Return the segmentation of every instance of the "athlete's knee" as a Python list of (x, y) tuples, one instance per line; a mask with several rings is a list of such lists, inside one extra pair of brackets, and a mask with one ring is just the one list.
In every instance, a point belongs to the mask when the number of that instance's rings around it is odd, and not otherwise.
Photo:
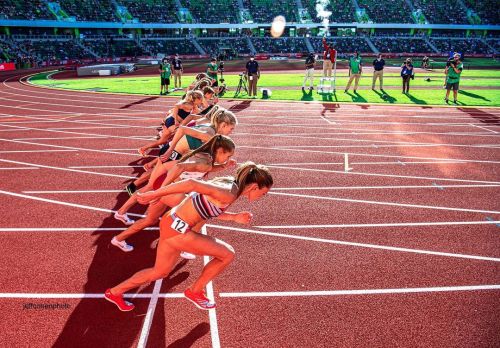
[(234, 260), (235, 256), (235, 252), (234, 248), (230, 245), (229, 244), (225, 244), (225, 249), (223, 253), (221, 255), (221, 261), (228, 264), (232, 262)]

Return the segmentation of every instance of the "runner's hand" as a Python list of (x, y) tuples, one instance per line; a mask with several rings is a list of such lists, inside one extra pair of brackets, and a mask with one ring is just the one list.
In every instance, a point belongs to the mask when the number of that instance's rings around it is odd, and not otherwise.
[(253, 214), (249, 212), (241, 212), (234, 216), (234, 221), (241, 224), (248, 224), (250, 223), (252, 218), (253, 218)]
[(153, 203), (158, 199), (156, 196), (155, 191), (149, 191), (144, 193), (138, 192), (137, 193), (137, 199), (139, 203), (144, 205), (148, 204)]

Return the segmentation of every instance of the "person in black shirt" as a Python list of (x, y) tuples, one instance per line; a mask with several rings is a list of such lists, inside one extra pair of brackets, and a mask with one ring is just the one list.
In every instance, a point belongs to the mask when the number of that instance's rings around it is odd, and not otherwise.
[(251, 60), (247, 62), (246, 66), (246, 70), (249, 86), (249, 94), (250, 98), (251, 96), (256, 97), (257, 95), (257, 83), (260, 76), (259, 64), (258, 63), (255, 59), (254, 55), (251, 55), (250, 59)]
[(383, 59), (381, 54), (379, 54), (377, 58), (373, 62), (374, 71), (373, 75), (372, 86), (372, 90), (375, 90), (375, 86), (377, 78), (379, 79), (380, 88), (383, 92), (383, 71), (385, 64), (385, 60)]
[(305, 89), (305, 86), (308, 79), (309, 79), (310, 83), (310, 87), (309, 88), (310, 90), (314, 89), (313, 85), (314, 73), (314, 65), (316, 61), (314, 55), (314, 53), (310, 53), (307, 57), (305, 61), (305, 68), (306, 70), (304, 79), (302, 87), (302, 89)]
[(183, 71), (182, 61), (179, 59), (179, 55), (177, 53), (172, 61), (173, 72), (174, 78), (174, 86), (177, 90), (177, 88), (182, 88), (181, 78)]

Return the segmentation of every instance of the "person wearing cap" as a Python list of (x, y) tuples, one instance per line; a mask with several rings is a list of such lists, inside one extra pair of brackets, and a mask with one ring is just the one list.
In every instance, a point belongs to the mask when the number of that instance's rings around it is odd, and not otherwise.
[(332, 68), (336, 58), (336, 51), (332, 46), (328, 45), (328, 44), (325, 37), (324, 36), (322, 42), (324, 47), (323, 56), (323, 77), (331, 77), (332, 73)]
[(452, 88), (453, 92), (454, 99), (453, 103), (457, 105), (457, 99), (459, 86), (460, 76), (463, 69), (463, 64), (460, 60), (460, 53), (454, 53), (453, 60), (449, 62), (449, 66), (447, 65), (445, 69), (446, 79), (446, 91), (445, 102), (448, 103), (449, 101), (449, 95)]
[(362, 72), (362, 67), (361, 58), (358, 53), (359, 52), (355, 52), (349, 59), (349, 75), (350, 77), (347, 85), (344, 92), (347, 93), (350, 87), (353, 80), (355, 81), (353, 92), (357, 94), (357, 90), (359, 82), (360, 77)]
[(249, 96), (252, 97), (256, 97), (257, 95), (257, 84), (259, 77), (260, 79), (260, 74), (259, 65), (257, 61), (255, 61), (255, 56), (251, 55), (249, 60), (246, 64), (246, 70), (247, 78), (249, 86)]
[(403, 83), (403, 88), (402, 93), (405, 94), (409, 93), (410, 81), (411, 78), (413, 78), (414, 74), (412, 62), (411, 58), (407, 58), (404, 63), (401, 67), (401, 75)]
[(182, 62), (180, 58), (179, 59), (179, 54), (175, 54), (175, 56), (173, 60), (172, 61), (174, 80), (174, 86), (177, 90), (177, 88), (182, 88), (181, 77), (182, 77), (183, 69)]
[(307, 57), (305, 61), (305, 68), (306, 70), (302, 88), (304, 91), (307, 80), (309, 79), (310, 83), (310, 87), (309, 88), (310, 90), (314, 89), (313, 85), (314, 85), (313, 81), (314, 77), (314, 70), (315, 58), (314, 53), (310, 53)]
[(219, 67), (218, 67), (216, 58), (212, 58), (210, 63), (207, 66), (206, 74), (214, 81), (212, 85), (212, 87), (217, 87), (218, 85), (218, 75)]

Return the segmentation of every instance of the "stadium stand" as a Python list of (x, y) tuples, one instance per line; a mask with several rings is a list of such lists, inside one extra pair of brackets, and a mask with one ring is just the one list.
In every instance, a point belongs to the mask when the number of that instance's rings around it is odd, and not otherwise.
[(482, 39), (476, 38), (457, 39), (457, 38), (449, 39), (451, 38), (431, 38), (430, 40), (433, 45), (443, 54), (447, 54), (451, 51), (458, 52), (464, 52), (465, 54), (486, 53), (494, 53), (490, 48), (490, 47), (483, 42)]
[(114, 15), (115, 10), (110, 0), (87, 0), (83, 1), (75, 0), (57, 0), (62, 10), (64, 10), (69, 16), (73, 16), (79, 21), (117, 21), (118, 18)]
[(423, 38), (407, 37), (371, 37), (370, 39), (375, 46), (380, 52), (387, 53), (414, 53), (429, 52), (433, 52), (432, 48), (431, 48)]
[(466, 12), (460, 5), (458, 1), (422, 0), (413, 0), (413, 3), (416, 9), (421, 9), (427, 19), (430, 23), (449, 24), (468, 24)]
[(24, 0), (0, 0), (0, 18), (11, 19), (26, 19), (30, 20), (39, 19), (54, 19), (54, 17), (50, 12), (47, 5), (45, 1), (39, 0), (26, 1)]
[(163, 54), (169, 56), (173, 55), (177, 53), (181, 55), (198, 55), (199, 53), (196, 49), (191, 40), (187, 39), (165, 39), (167, 38), (159, 39), (151, 39), (143, 39), (141, 42), (145, 50), (149, 53), (153, 55)]
[(296, 2), (292, 0), (284, 1), (262, 0), (243, 0), (244, 7), (249, 9), (252, 15), (254, 22), (272, 22), (275, 17), (279, 15), (283, 15), (287, 22), (298, 22), (298, 16)]
[(208, 54), (212, 56), (216, 56), (221, 53), (221, 49), (228, 49), (234, 51), (233, 55), (234, 54), (250, 54), (250, 49), (248, 46), (246, 38), (234, 37), (236, 38), (228, 38), (222, 39), (214, 38), (216, 39), (205, 38), (201, 38), (197, 40), (206, 52)]
[(360, 7), (365, 9), (371, 21), (378, 23), (412, 23), (411, 10), (409, 6), (405, 1), (397, 0), (357, 0)]
[[(363, 37), (328, 37), (328, 42), (334, 46), (337, 51), (341, 54), (348, 53), (352, 53), (356, 51), (360, 52), (369, 53), (373, 53), (366, 41)], [(316, 53), (323, 52), (322, 38), (311, 38), (310, 41)]]
[(280, 38), (276, 39), (263, 37), (265, 38), (252, 38), (251, 41), (258, 53), (270, 53), (274, 54), (285, 53), (307, 53), (308, 51), (304, 38)]
[(480, 19), (483, 24), (500, 24), (499, 4), (499, 0), (464, 0), (466, 6), (476, 12)]
[(128, 10), (133, 17), (138, 19), (142, 22), (151, 23), (173, 23), (178, 22), (176, 3), (172, 0), (142, 0), (138, 1), (134, 0), (119, 0), (120, 4), (127, 7)]
[(237, 15), (239, 10), (236, 1), (230, 0), (206, 1), (208, 2), (199, 1), (195, 1), (183, 0), (189, 6), (186, 6), (198, 23), (239, 23)]
[[(329, 18), (330, 22), (343, 23), (348, 23), (356, 21), (354, 16), (355, 10), (351, 0), (335, 0), (335, 6), (332, 6), (333, 2), (330, 1), (328, 6), (326, 7), (326, 11), (332, 12), (332, 14)], [(316, 0), (303, 0), (302, 3), (308, 10), (310, 14), (313, 21), (318, 23), (321, 22), (321, 19), (317, 17), (316, 4)]]
[(38, 60), (44, 61), (51, 60), (80, 59), (93, 58), (93, 56), (88, 53), (73, 40), (68, 38), (64, 39), (60, 37), (56, 39), (44, 40), (30, 40), (29, 43), (25, 41), (24, 45), (30, 53), (31, 55), (36, 56)]

